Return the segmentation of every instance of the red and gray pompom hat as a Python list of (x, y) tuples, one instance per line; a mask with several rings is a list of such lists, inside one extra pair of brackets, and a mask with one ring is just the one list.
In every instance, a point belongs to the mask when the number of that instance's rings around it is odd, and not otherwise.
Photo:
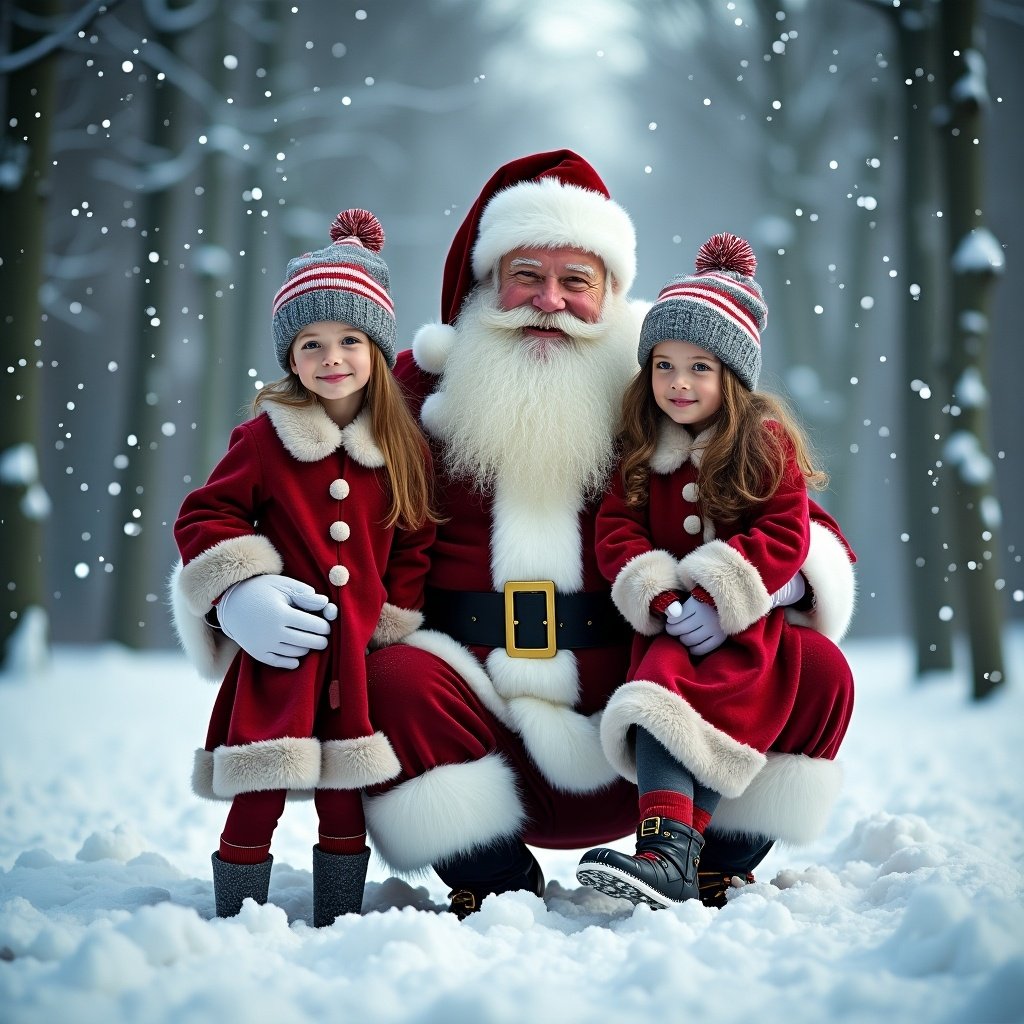
[(633, 225), (625, 211), (610, 198), (609, 191), (595, 170), (583, 157), (567, 149), (524, 156), (502, 166), (487, 182), (455, 235), (445, 266), (442, 292), (441, 313), (444, 324), (453, 324), (466, 297), (475, 285), (486, 279), (506, 253), (518, 247), (573, 247), (600, 256), (622, 296), (628, 293), (636, 273), (636, 240)]
[(641, 331), (638, 355), (639, 364), (644, 367), (655, 345), (664, 340), (690, 341), (714, 355), (733, 371), (749, 390), (756, 390), (762, 363), (760, 335), (767, 325), (767, 308), (761, 288), (753, 277), (758, 262), (748, 242), (732, 233), (715, 234), (702, 245), (697, 255), (694, 275), (676, 277), (662, 289), (655, 303), (646, 314)]
[(289, 371), (289, 350), (297, 334), (311, 323), (322, 321), (343, 322), (364, 332), (381, 350), (389, 366), (393, 367), (396, 359), (396, 324), (394, 306), (391, 298), (388, 266), (378, 254), (384, 244), (384, 232), (377, 218), (367, 210), (349, 209), (338, 214), (330, 228), (331, 246), (295, 258), (288, 262), (285, 281), (274, 298), (272, 316), (275, 353), (282, 368)]

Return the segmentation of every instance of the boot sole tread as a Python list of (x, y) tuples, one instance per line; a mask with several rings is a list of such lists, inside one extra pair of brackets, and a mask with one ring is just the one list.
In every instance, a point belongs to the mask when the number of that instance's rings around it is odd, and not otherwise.
[(610, 865), (595, 866), (589, 865), (577, 869), (576, 876), (581, 883), (611, 896), (630, 901), (635, 905), (642, 902), (656, 909), (663, 909), (680, 905), (686, 901), (675, 901), (647, 885), (643, 881), (623, 870)]

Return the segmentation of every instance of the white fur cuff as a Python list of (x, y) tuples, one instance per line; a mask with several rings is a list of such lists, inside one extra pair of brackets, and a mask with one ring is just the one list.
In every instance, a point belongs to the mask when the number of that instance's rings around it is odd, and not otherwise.
[(808, 613), (787, 607), (785, 615), (788, 621), (815, 629), (837, 643), (844, 637), (852, 619), (856, 601), (856, 580), (853, 566), (841, 541), (825, 526), (812, 521), (808, 555), (801, 570), (813, 590), (814, 606)]
[(313, 789), (319, 784), (321, 764), (320, 742), (314, 738), (286, 738), (262, 741), (242, 745), (217, 747), (213, 753), (212, 791), (218, 797), (232, 797), (241, 793), (283, 789)]
[(679, 580), (688, 591), (700, 586), (709, 593), (714, 601), (722, 627), (728, 635), (738, 634), (771, 611), (771, 599), (756, 568), (734, 548), (720, 540), (710, 540), (682, 559), (679, 564)]
[(385, 602), (382, 608), (378, 622), (370, 641), (370, 646), (374, 649), (400, 642), (412, 633), (421, 628), (424, 620), (421, 612), (407, 609)]
[(503, 836), (515, 837), (521, 829), (525, 815), (517, 792), (515, 775), (500, 755), (490, 754), (475, 762), (439, 766), (403, 783), (383, 795), (363, 799), (368, 828), (375, 848), (391, 869), (406, 873), (420, 871), (453, 856), (487, 844)]
[(372, 735), (345, 740), (325, 741), (321, 743), (322, 760), (318, 787), (324, 789), (359, 789), (387, 781), (398, 775), (401, 769), (398, 760), (388, 739), (383, 733), (378, 732)]
[(612, 601), (623, 616), (636, 631), (649, 637), (662, 631), (663, 623), (654, 617), (650, 610), (651, 601), (660, 594), (678, 588), (677, 561), (670, 553), (659, 548), (636, 556), (623, 566), (612, 585), (611, 593)]
[(239, 648), (236, 643), (228, 638), (223, 632), (208, 625), (203, 615), (196, 615), (188, 606), (180, 584), (182, 565), (180, 561), (174, 567), (168, 584), (173, 628), (186, 657), (200, 675), (212, 681), (220, 683)]
[(218, 542), (190, 561), (181, 571), (179, 583), (188, 608), (193, 614), (203, 616), (211, 607), (214, 600), (233, 584), (259, 575), (282, 573), (283, 563), (280, 556), (268, 538), (256, 534), (250, 534)]
[(734, 799), (723, 799), (714, 813), (711, 826), (712, 831), (730, 834), (763, 835), (792, 844), (804, 844), (815, 840), (823, 831), (842, 784), (842, 767), (837, 762), (798, 754), (769, 753), (766, 764), (742, 795)]

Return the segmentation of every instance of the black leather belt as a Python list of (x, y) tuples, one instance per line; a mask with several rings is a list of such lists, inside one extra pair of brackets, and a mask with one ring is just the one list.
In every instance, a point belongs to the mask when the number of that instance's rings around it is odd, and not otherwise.
[(427, 587), (424, 610), (426, 628), (436, 629), (467, 645), (505, 648), (509, 656), (520, 658), (551, 658), (561, 649), (577, 649), (621, 646), (629, 643), (632, 631), (615, 608), (607, 592), (571, 594), (556, 593), (552, 581), (511, 581), (505, 585), (504, 593), (455, 591)]

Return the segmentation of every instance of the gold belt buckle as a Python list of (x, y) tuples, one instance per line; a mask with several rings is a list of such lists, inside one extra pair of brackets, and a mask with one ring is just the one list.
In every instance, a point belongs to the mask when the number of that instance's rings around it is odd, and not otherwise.
[(661, 826), (661, 816), (654, 816), (643, 819), (639, 831), (640, 837), (644, 837), (656, 835), (660, 832)]
[[(510, 581), (505, 583), (503, 590), (504, 596), (506, 651), (510, 657), (533, 659), (553, 658), (557, 652), (556, 648), (554, 586), (553, 581)], [(547, 643), (545, 647), (535, 648), (519, 648), (515, 642), (515, 627), (518, 622), (515, 618), (514, 601), (515, 595), (520, 593), (543, 593), (545, 597), (545, 620)]]

